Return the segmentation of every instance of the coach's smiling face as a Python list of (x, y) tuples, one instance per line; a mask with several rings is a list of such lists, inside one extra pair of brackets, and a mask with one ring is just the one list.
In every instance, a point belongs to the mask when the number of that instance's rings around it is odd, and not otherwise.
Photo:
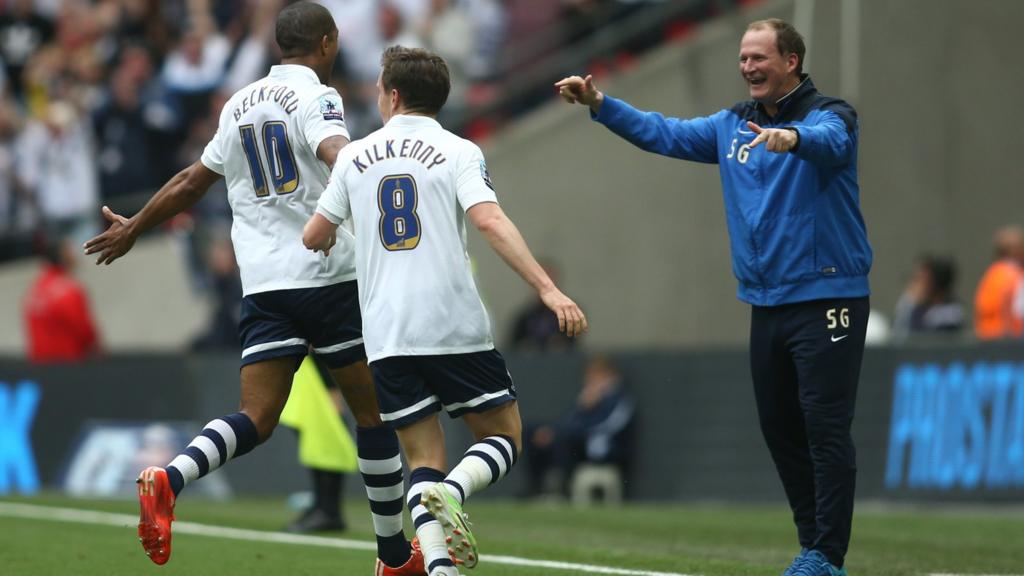
[(794, 52), (784, 55), (779, 53), (775, 30), (766, 27), (747, 31), (741, 41), (739, 63), (740, 72), (747, 84), (751, 98), (765, 104), (772, 105), (795, 88), (800, 83), (796, 72), (798, 57)]

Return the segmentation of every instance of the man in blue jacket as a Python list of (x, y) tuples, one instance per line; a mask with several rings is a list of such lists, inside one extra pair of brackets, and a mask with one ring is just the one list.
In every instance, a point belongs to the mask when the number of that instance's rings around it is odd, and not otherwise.
[(844, 559), (849, 543), (855, 486), (855, 450), (850, 434), (869, 309), (867, 276), (873, 259), (860, 209), (856, 167), (858, 130), (855, 110), (846, 102), (820, 94), (802, 70), (805, 48), (802, 36), (789, 24), (777, 18), (750, 23), (741, 41), (739, 67), (752, 99), (712, 115), (684, 120), (638, 110), (597, 90), (590, 77), (569, 76), (555, 84), (564, 100), (589, 106), (592, 118), (640, 148), (663, 155), (719, 165), (739, 299), (752, 304), (750, 359), (761, 428), (792, 508), (802, 550), (784, 576), (845, 576)]

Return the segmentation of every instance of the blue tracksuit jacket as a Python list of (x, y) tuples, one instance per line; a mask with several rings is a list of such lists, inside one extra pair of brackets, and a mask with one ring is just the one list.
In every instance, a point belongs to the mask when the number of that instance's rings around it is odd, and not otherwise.
[[(796, 89), (780, 101), (777, 117), (769, 117), (761, 105), (749, 100), (712, 115), (685, 120), (637, 110), (626, 103), (606, 95), (595, 120), (643, 150), (677, 158), (719, 165), (735, 277), (739, 280), (738, 299), (759, 306), (772, 306), (818, 299), (868, 296), (868, 274), (873, 259), (860, 209), (857, 176), (858, 127), (855, 110), (846, 102), (821, 95), (807, 76)], [(764, 143), (751, 150), (747, 146), (756, 136), (746, 124), (750, 120), (764, 128), (795, 128), (799, 134), (798, 148), (788, 153), (768, 152)]]

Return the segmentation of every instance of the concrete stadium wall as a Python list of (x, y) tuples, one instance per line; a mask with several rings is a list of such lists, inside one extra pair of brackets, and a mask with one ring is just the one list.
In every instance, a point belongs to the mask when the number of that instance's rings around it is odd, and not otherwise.
[[(840, 93), (840, 1), (815, 1), (808, 70), (823, 93), (847, 97), (860, 112), (860, 176), (862, 205), (876, 259), (871, 277), (874, 307), (890, 315), (917, 254), (929, 250), (952, 255), (960, 267), (958, 295), (969, 306), (975, 284), (990, 259), (990, 234), (1001, 224), (1024, 221), (1024, 164), (1015, 157), (1022, 125), (1015, 112), (1024, 89), (1024, 77), (1013, 63), (1017, 23), (1024, 21), (1024, 3), (999, 0), (966, 3), (953, 0), (860, 1), (858, 89), (854, 95)], [(682, 162), (641, 152), (588, 119), (583, 108), (554, 102), (512, 127), (484, 149), (502, 203), (536, 252), (560, 263), (565, 290), (585, 307), (593, 325), (587, 340), (592, 347), (669, 347), (743, 342), (747, 338), (748, 308), (735, 299), (717, 166)], [(598, 81), (599, 88), (642, 108), (682, 117), (709, 114), (747, 97), (736, 67), (738, 43), (747, 22), (770, 15), (794, 20), (793, 1), (757, 3), (752, 10), (703, 26), (692, 40), (660, 49), (627, 72)], [(497, 327), (507, 327), (516, 309), (529, 299), (528, 289), (476, 238), (472, 246), (481, 285)]]

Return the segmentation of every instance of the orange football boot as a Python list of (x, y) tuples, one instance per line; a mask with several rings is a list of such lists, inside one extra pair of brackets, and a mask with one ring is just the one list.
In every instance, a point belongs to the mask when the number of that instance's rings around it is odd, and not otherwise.
[(411, 551), (409, 559), (402, 565), (398, 567), (391, 567), (386, 565), (378, 558), (376, 562), (374, 576), (427, 576), (422, 551), (420, 547), (418, 539), (414, 537), (411, 543)]
[(137, 480), (140, 508), (140, 520), (138, 526), (138, 537), (147, 555), (155, 564), (162, 565), (168, 561), (171, 551), (171, 524), (174, 519), (173, 511), (175, 500), (165, 469), (156, 466), (147, 468), (141, 472)]

